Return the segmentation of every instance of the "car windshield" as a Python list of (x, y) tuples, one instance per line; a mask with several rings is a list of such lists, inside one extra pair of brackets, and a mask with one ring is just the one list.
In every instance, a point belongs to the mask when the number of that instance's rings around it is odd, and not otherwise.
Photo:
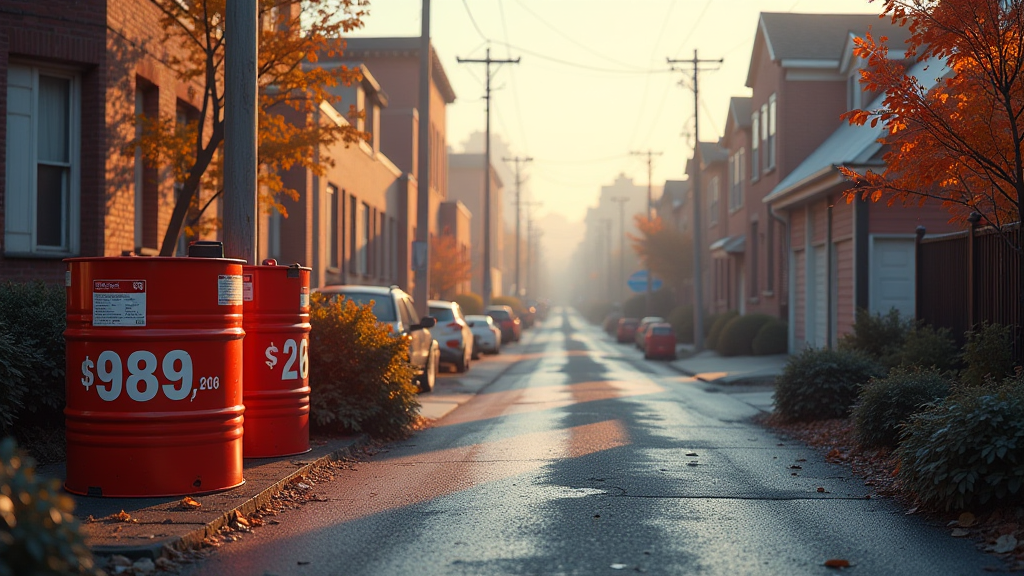
[(372, 310), (378, 321), (383, 322), (395, 322), (397, 318), (393, 300), (387, 295), (356, 292), (344, 292), (339, 294), (361, 306), (365, 305), (373, 301), (374, 303)]
[(511, 318), (507, 311), (503, 310), (491, 310), (487, 312), (491, 318), (502, 320)]
[(479, 315), (471, 315), (466, 317), (468, 322), (474, 323), (474, 328), (480, 325), (487, 326), (493, 324), (493, 320), (489, 316)]
[(455, 319), (453, 310), (451, 308), (443, 307), (430, 307), (430, 315), (436, 319), (438, 323), (445, 322), (449, 322)]

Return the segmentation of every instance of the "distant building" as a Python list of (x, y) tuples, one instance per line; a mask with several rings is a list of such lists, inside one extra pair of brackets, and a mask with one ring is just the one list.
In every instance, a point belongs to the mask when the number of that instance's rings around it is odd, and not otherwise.
[[(503, 280), (500, 265), (504, 257), (504, 232), (503, 218), (504, 184), (498, 174), (493, 161), (489, 169), (485, 165), (485, 154), (449, 154), (449, 199), (461, 202), (474, 216), (471, 223), (471, 251), (473, 266), (472, 291), (483, 296), (484, 270), (483, 266), (484, 248), (484, 218), (489, 218), (491, 235), (490, 254), (492, 296), (502, 295)], [(485, 177), (489, 177), (491, 196), (489, 213), (484, 211)]]

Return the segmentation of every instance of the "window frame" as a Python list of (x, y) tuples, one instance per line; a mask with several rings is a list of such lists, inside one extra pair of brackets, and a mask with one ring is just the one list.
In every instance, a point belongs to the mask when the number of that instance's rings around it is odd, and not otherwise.
[[(3, 252), (5, 256), (41, 258), (64, 258), (80, 254), (81, 232), (81, 201), (82, 81), (80, 72), (73, 68), (12, 59), (8, 65), (6, 146), (5, 167), (6, 182), (4, 202), (5, 222)], [(40, 75), (68, 81), (67, 172), (67, 188), (61, 200), (64, 216), (61, 226), (61, 246), (39, 245), (38, 205), (39, 201), (39, 118)], [(29, 88), (28, 138), (12, 135), (12, 89)], [(26, 185), (22, 194), (16, 193), (21, 183), (12, 184), (11, 160), (25, 157), (11, 152), (14, 145), (27, 154)], [(19, 71), (28, 73), (30, 86), (17, 85), (13, 79)], [(47, 161), (45, 165), (64, 164)]]
[(751, 172), (750, 177), (752, 182), (758, 181), (760, 177), (760, 148), (759, 144), (760, 136), (760, 112), (754, 111), (751, 116)]
[(765, 172), (770, 171), (775, 169), (777, 161), (777, 140), (776, 136), (777, 118), (777, 98), (774, 92), (769, 97), (767, 104), (768, 117), (765, 123), (766, 141), (766, 155)]
[(717, 225), (719, 219), (720, 203), (720, 178), (716, 175), (711, 178), (708, 185), (709, 209), (709, 224), (712, 226)]

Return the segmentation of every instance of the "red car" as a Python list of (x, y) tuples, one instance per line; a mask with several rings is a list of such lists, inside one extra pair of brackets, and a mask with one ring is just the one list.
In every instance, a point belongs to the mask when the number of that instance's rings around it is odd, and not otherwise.
[(622, 318), (618, 321), (616, 337), (618, 343), (631, 342), (635, 339), (635, 333), (640, 321), (638, 318)]
[(504, 305), (492, 305), (486, 310), (486, 314), (492, 317), (502, 334), (502, 343), (515, 342), (519, 341), (521, 334), (521, 321), (510, 306)]
[(644, 357), (648, 359), (657, 357), (661, 358), (676, 359), (676, 337), (671, 324), (665, 323), (656, 323), (649, 326), (644, 337)]

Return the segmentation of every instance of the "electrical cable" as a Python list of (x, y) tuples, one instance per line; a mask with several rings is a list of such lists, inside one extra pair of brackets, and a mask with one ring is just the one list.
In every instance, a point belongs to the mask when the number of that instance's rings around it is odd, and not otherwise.
[(469, 7), (467, 0), (463, 0), (463, 4), (471, 22), (476, 31), (484, 41), (489, 40), (489, 39), (481, 30), (476, 21)]
[(536, 19), (564, 39), (592, 54), (604, 60), (629, 68), (635, 67), (631, 64), (621, 62), (599, 53), (591, 48), (577, 41), (563, 33), (558, 27), (554, 26), (546, 21), (539, 15), (523, 3), (522, 0), (516, 0), (517, 4)]

